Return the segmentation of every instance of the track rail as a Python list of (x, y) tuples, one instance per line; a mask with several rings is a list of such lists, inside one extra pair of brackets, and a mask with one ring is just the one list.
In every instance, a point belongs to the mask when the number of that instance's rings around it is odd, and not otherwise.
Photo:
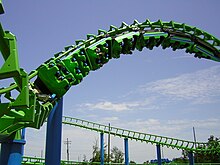
[[(5, 88), (0, 88), (0, 94), (5, 94), (5, 99), (10, 101), (5, 103), (0, 103), (0, 140), (25, 127), (40, 128), (57, 102), (70, 88), (72, 86), (79, 84), (83, 79), (91, 71), (99, 69), (111, 59), (115, 58), (119, 58), (121, 54), (131, 54), (135, 50), (142, 51), (143, 47), (151, 50), (155, 47), (161, 46), (163, 49), (172, 48), (174, 51), (178, 49), (185, 49), (186, 52), (190, 54), (194, 54), (194, 57), (203, 58), (220, 62), (220, 40), (212, 35), (195, 27), (184, 24), (178, 23), (172, 21), (168, 22), (164, 22), (160, 20), (153, 22), (147, 20), (141, 24), (136, 20), (130, 25), (123, 22), (119, 28), (115, 26), (110, 26), (110, 29), (107, 31), (99, 29), (97, 35), (92, 34), (88, 34), (86, 40), (80, 40), (76, 41), (76, 45), (69, 45), (62, 51), (56, 54), (50, 59), (31, 72), (27, 77), (22, 70), (17, 71), (22, 78), (15, 78), (16, 82), (10, 86)], [(14, 36), (7, 32), (0, 30), (0, 36), (4, 41), (8, 37), (7, 41), (2, 43), (12, 42), (12, 46), (16, 47)], [(16, 90), (20, 93), (17, 98), (12, 98), (11, 92)], [(29, 81), (35, 77), (37, 77), (33, 83)], [(8, 51), (5, 51), (3, 56), (7, 56)]]
[[(155, 47), (161, 46), (164, 49), (171, 47), (174, 51), (178, 49), (185, 49), (187, 53), (194, 54), (195, 57), (208, 59), (216, 61), (220, 61), (220, 41), (213, 36), (197, 28), (183, 24), (172, 22), (164, 22), (160, 21), (154, 22), (147, 21), (140, 23), (136, 21), (131, 25), (124, 24), (123, 22), (120, 28), (111, 25), (109, 31), (99, 30), (97, 35), (93, 35), (91, 34), (87, 35), (87, 40), (81, 40), (77, 41), (75, 46), (71, 45), (66, 47), (64, 51), (55, 54), (55, 57), (49, 60), (38, 68), (38, 78), (35, 82), (36, 85), (42, 93), (55, 94), (58, 98), (63, 96), (72, 85), (76, 85), (82, 81), (83, 77), (87, 76), (90, 70), (96, 70), (100, 68), (112, 58), (119, 58), (121, 54), (132, 54), (132, 51), (136, 49), (140, 51), (145, 47), (151, 50)], [(48, 79), (49, 76), (53, 78)]]
[(82, 128), (90, 130), (99, 132), (113, 135), (122, 138), (127, 138), (133, 140), (154, 144), (159, 144), (159, 145), (173, 148), (178, 149), (196, 152), (214, 153), (216, 152), (220, 153), (220, 145), (217, 146), (219, 147), (214, 147), (212, 148), (208, 147), (208, 143), (200, 142), (195, 142), (168, 137), (150, 134), (133, 131), (115, 127), (103, 125), (101, 124), (88, 121), (80, 119), (69, 117), (65, 117), (64, 115), (62, 123), (64, 124)]
[[(24, 164), (25, 165), (45, 165), (45, 160), (44, 158), (34, 157), (27, 156), (23, 156), (22, 165)], [(71, 165), (75, 164), (73, 165), (83, 164), (83, 162), (72, 161), (62, 160), (61, 161), (61, 165)]]

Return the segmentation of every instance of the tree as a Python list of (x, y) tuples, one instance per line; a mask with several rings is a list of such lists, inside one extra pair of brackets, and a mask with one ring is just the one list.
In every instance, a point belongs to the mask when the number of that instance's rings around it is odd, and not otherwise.
[(188, 159), (187, 159), (183, 157), (178, 157), (180, 158), (173, 158), (172, 162), (175, 163), (188, 163)]
[[(220, 143), (219, 138), (215, 138), (212, 134), (208, 139), (207, 145), (206, 148), (209, 149), (214, 149), (219, 152), (210, 153), (206, 153), (200, 152), (195, 153), (195, 162), (198, 163), (220, 163), (220, 151), (219, 153), (220, 147)], [(198, 146), (198, 148), (201, 148), (201, 146)]]
[[(220, 140), (219, 138), (215, 138), (212, 134), (208, 139), (207, 145), (205, 147), (207, 149), (213, 150), (217, 152), (196, 152), (194, 155), (195, 164), (196, 163), (220, 163)], [(178, 163), (184, 163), (188, 162), (188, 151), (184, 150), (183, 149), (182, 154), (183, 156), (179, 158), (175, 158), (174, 157), (173, 162)], [(197, 146), (197, 149), (204, 149), (204, 147), (205, 146)]]
[(83, 160), (82, 165), (87, 165), (88, 163), (88, 161), (85, 154), (83, 156)]
[(124, 155), (122, 151), (120, 149), (119, 151), (119, 147), (118, 149), (115, 145), (111, 150), (111, 162), (116, 163), (122, 163), (124, 160)]
[(182, 150), (182, 157), (177, 158), (173, 158), (172, 162), (179, 163), (188, 163), (188, 151), (184, 150)]
[[(98, 141), (96, 138), (95, 143), (93, 146), (93, 151), (92, 155), (93, 155), (91, 159), (90, 158), (90, 162), (100, 162), (101, 158), (100, 149), (98, 146)], [(107, 161), (106, 147), (107, 147), (105, 144), (104, 149), (104, 161)]]
[[(136, 164), (136, 162), (132, 160), (131, 160), (129, 164), (133, 164), (132, 165)], [(143, 165), (145, 163), (144, 161)]]
[(95, 139), (95, 143), (92, 148), (93, 148), (92, 159), (91, 157), (90, 162), (100, 162), (100, 153), (98, 145), (98, 141), (99, 140)]
[[(119, 163), (123, 163), (124, 159), (124, 155), (122, 151), (118, 148), (115, 145), (111, 150), (110, 161), (108, 161), (108, 157), (106, 153), (107, 144), (106, 146), (105, 144), (104, 149), (104, 161), (106, 162)], [(90, 162), (100, 162), (101, 158), (100, 149), (98, 146), (98, 140), (96, 139), (94, 144), (93, 146), (92, 159), (91, 157)]]
[(83, 162), (87, 162), (87, 159), (85, 153), (83, 156)]

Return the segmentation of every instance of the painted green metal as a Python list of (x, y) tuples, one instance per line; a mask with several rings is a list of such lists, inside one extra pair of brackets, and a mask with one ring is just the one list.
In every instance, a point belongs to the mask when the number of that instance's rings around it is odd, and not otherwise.
[[(22, 165), (45, 165), (45, 160), (42, 158), (32, 157), (24, 156), (23, 159)], [(61, 163), (61, 165), (100, 165), (100, 162), (86, 162), (70, 161), (66, 161), (62, 160)], [(175, 163), (169, 162), (171, 163), (163, 163), (166, 165), (189, 165), (189, 163)], [(195, 165), (219, 165), (219, 163), (195, 163)], [(126, 163), (114, 163), (111, 162), (107, 164), (114, 165), (123, 165)], [(145, 163), (128, 163), (131, 165), (145, 165)]]
[[(31, 157), (23, 156), (23, 158), (22, 165), (45, 165), (45, 159), (43, 158)], [(72, 164), (70, 165), (74, 164), (78, 164), (78, 162), (74, 161), (69, 161), (61, 160), (61, 165), (65, 165)]]
[[(22, 165), (45, 165), (45, 159), (43, 158), (35, 157), (23, 156), (23, 158)], [(61, 164), (59, 165), (100, 165), (100, 162), (85, 162), (73, 161), (61, 160)], [(123, 165), (125, 163), (109, 163), (112, 165), (119, 165), (119, 164)], [(136, 163), (135, 165), (137, 165)]]
[[(29, 81), (27, 73), (21, 68), (19, 67), (18, 56), (17, 51), (16, 40), (15, 36), (11, 33), (7, 31), (4, 31), (0, 23), (0, 50), (5, 62), (0, 69), (0, 80), (2, 79), (13, 78), (15, 82), (16, 86), (17, 84), (16, 89), (19, 93), (14, 99), (12, 96), (11, 91), (4, 92), (5, 96), (5, 98), (9, 100), (9, 102), (1, 103), (0, 104), (0, 130), (6, 132), (3, 134), (0, 133), (0, 140), (1, 140), (24, 127), (25, 121), (29, 121), (33, 122), (33, 118), (34, 110), (32, 101), (31, 99), (29, 103), (29, 98), (32, 98), (33, 94), (29, 92), (28, 85)], [(21, 120), (15, 125), (14, 123), (17, 119)], [(32, 105), (30, 107), (29, 104), (31, 101)]]
[[(186, 52), (195, 54), (195, 57), (211, 59), (211, 60), (220, 61), (220, 56), (219, 49), (220, 41), (213, 36), (199, 29), (184, 24), (180, 24), (173, 22), (164, 22), (160, 21), (154, 22), (147, 21), (143, 23), (139, 23), (136, 21), (130, 26), (124, 24), (119, 28), (111, 26), (109, 32), (101, 31), (97, 36), (93, 35), (89, 35), (85, 41), (83, 40), (77, 43), (77, 45), (69, 47), (64, 51), (57, 55), (52, 59), (48, 61), (38, 68), (38, 81), (35, 82), (35, 86), (39, 86), (41, 92), (45, 92), (49, 94), (55, 93), (57, 97), (61, 97), (66, 93), (70, 86), (75, 85), (82, 81), (83, 77), (88, 74), (89, 70), (95, 70), (100, 68), (112, 58), (119, 58), (121, 54), (131, 54), (134, 49), (142, 50), (143, 46), (152, 49), (156, 46), (162, 45), (164, 49), (170, 46), (173, 50), (180, 49), (186, 49)], [(48, 77), (54, 77), (49, 80)], [(44, 87), (40, 88), (43, 83)], [(85, 72), (85, 67), (87, 68), (86, 73)]]
[[(120, 54), (130, 54), (136, 49), (140, 51), (144, 48), (152, 49), (161, 45), (163, 49), (172, 48), (174, 51), (178, 49), (185, 49), (187, 53), (192, 54), (196, 57), (212, 60), (220, 62), (220, 40), (208, 33), (195, 27), (170, 21), (171, 22), (163, 22), (159, 20), (155, 22), (146, 21), (141, 23), (135, 20), (133, 24), (129, 25), (123, 22), (120, 27), (110, 26), (110, 31), (98, 30), (98, 35), (88, 34), (86, 40), (80, 40), (76, 41), (76, 45), (72, 45), (65, 47), (64, 51), (60, 52), (33, 71), (28, 75), (24, 70), (19, 67), (15, 36), (11, 32), (5, 31), (0, 25), (0, 49), (5, 61), (0, 70), (0, 79), (14, 78), (15, 82), (8, 87), (0, 88), (0, 95), (2, 94), (7, 101), (0, 103), (0, 140), (6, 138), (20, 129), (26, 127), (40, 128), (43, 124), (57, 101), (68, 91), (70, 87), (78, 84), (82, 81), (84, 77), (88, 75), (91, 70), (96, 70), (100, 68), (112, 58), (120, 58)], [(18, 91), (18, 96), (13, 98), (13, 91)], [(37, 77), (35, 81), (31, 82), (33, 77)], [(170, 144), (175, 146), (173, 143)]]
[(2, 4), (2, 0), (0, 0), (0, 14), (3, 14), (4, 13), (4, 9)]
[(196, 152), (205, 152), (209, 153), (218, 152), (220, 155), (220, 145), (216, 148), (207, 148), (207, 143), (203, 142), (198, 142), (183, 140), (175, 138), (168, 137), (150, 134), (139, 132), (124, 129), (120, 128), (114, 127), (97, 123), (84, 120), (70, 117), (65, 117), (64, 115), (63, 120), (63, 124), (69, 125), (86, 129), (99, 132), (108, 134), (109, 133), (112, 135), (122, 138), (126, 138), (132, 140), (149, 143), (156, 145), (159, 145), (173, 148), (178, 149)]

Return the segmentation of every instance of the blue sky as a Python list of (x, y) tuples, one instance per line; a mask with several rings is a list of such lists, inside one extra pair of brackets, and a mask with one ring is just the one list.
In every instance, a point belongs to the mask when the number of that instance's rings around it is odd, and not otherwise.
[[(210, 135), (220, 136), (220, 112), (218, 107), (220, 102), (220, 68), (219, 63), (203, 59), (197, 59), (183, 51), (163, 50), (159, 47), (151, 51), (146, 49), (141, 52), (136, 51), (131, 55), (122, 55), (120, 59), (113, 59), (98, 71), (92, 72), (79, 85), (72, 87), (64, 97), (64, 115), (106, 124), (110, 123), (115, 126), (133, 130), (185, 139), (192, 140), (192, 127), (195, 127), (198, 141), (206, 141)], [(220, 1), (214, 0), (210, 1), (206, 0), (165, 1), (153, 0), (148, 1), (142, 0), (114, 0), (108, 1), (94, 0), (90, 1), (86, 0), (77, 1), (67, 0), (61, 1), (55, 0), (37, 1), (22, 0), (18, 1), (9, 0), (3, 1), (6, 13), (0, 17), (3, 28), (14, 33), (17, 38), (20, 64), (28, 73), (33, 70), (56, 53), (62, 51), (65, 46), (73, 44), (79, 39), (85, 39), (88, 33), (97, 34), (98, 29), (108, 30), (110, 25), (120, 26), (122, 21), (131, 24), (135, 18), (141, 23), (147, 19), (154, 21), (159, 20), (180, 22), (195, 26), (212, 34), (220, 39), (219, 23), (218, 21)], [(64, 126), (63, 135), (63, 141), (68, 137), (72, 141), (71, 148), (71, 158), (75, 160), (82, 159), (83, 153), (90, 159), (92, 147), (96, 138), (100, 135), (86, 130)], [(39, 156), (44, 147), (45, 127), (38, 131), (28, 129), (27, 134), (26, 155)], [(130, 159), (141, 163), (146, 160), (155, 158), (155, 146), (130, 141)], [(182, 152), (164, 148), (164, 156), (170, 158), (180, 156)], [(123, 139), (112, 138), (112, 146), (116, 145), (123, 151)], [(65, 146), (63, 146), (62, 158), (65, 158)]]

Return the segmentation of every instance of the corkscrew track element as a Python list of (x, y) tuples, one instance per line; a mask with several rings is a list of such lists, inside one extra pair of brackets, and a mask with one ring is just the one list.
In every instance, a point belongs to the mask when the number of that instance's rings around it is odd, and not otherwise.
[[(76, 45), (70, 45), (65, 47), (64, 51), (57, 53), (50, 59), (34, 70), (28, 75), (23, 69), (19, 68), (16, 46), (16, 39), (14, 35), (0, 27), (0, 49), (5, 61), (4, 65), (0, 68), (0, 79), (14, 78), (15, 82), (8, 87), (4, 88), (0, 88), (0, 94), (4, 96), (5, 102), (0, 102), (0, 140), (6, 138), (22, 128), (28, 127), (39, 128), (43, 125), (50, 112), (60, 98), (68, 91), (70, 87), (79, 84), (90, 72), (99, 69), (111, 59), (119, 59), (121, 54), (131, 54), (136, 48), (139, 52), (145, 47), (151, 50), (155, 47), (161, 46), (163, 49), (170, 48), (174, 50), (183, 49), (190, 54), (194, 54), (194, 57), (203, 58), (220, 62), (220, 40), (208, 33), (195, 27), (184, 24), (178, 23), (172, 21), (166, 22), (159, 20), (155, 22), (146, 21), (141, 23), (135, 20), (133, 24), (129, 25), (123, 22), (119, 28), (111, 25), (109, 31), (98, 30), (98, 35), (88, 34), (86, 40), (80, 40), (76, 41)], [(14, 99), (12, 92), (15, 91), (19, 93)], [(35, 79), (31, 82), (34, 77)]]

